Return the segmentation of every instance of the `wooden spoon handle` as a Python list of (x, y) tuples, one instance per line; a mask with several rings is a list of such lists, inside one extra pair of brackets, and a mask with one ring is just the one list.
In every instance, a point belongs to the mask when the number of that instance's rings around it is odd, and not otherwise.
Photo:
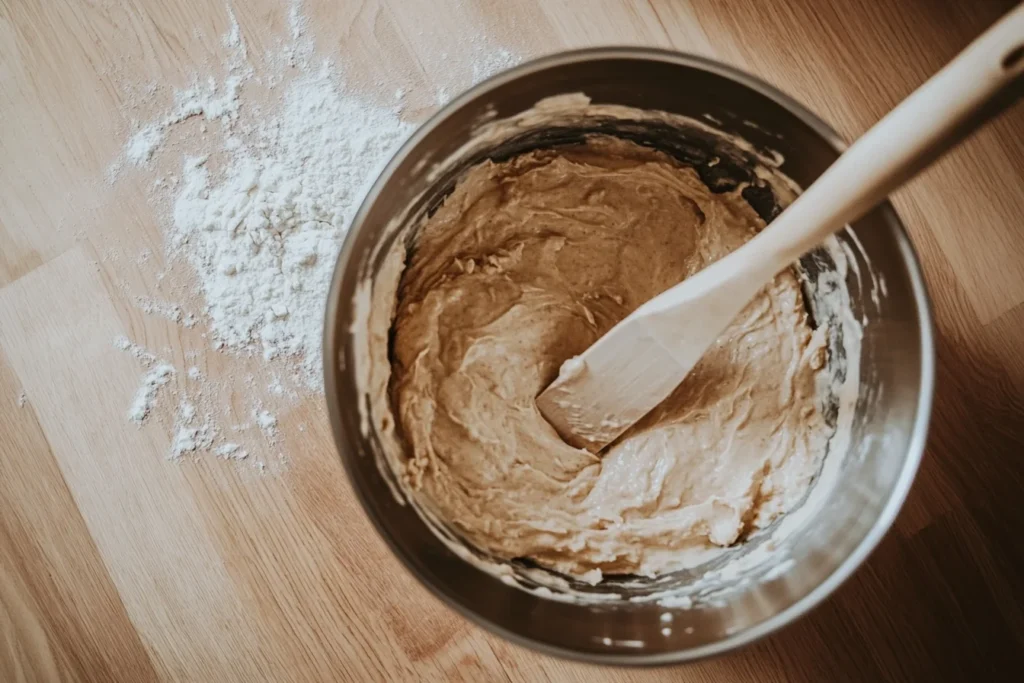
[(863, 215), (887, 195), (1021, 94), (1021, 88), (1009, 88), (1024, 71), (1024, 4), (1010, 12), (852, 145), (835, 163), (763, 231), (741, 247), (639, 307), (571, 363), (564, 365), (558, 378), (537, 397), (537, 405), (546, 418), (569, 442), (597, 453), (661, 401), (675, 388), (719, 335), (766, 283), (827, 237)]
[[(768, 281), (778, 270), (791, 263), (844, 225), (861, 217), (890, 193), (1020, 96), (1022, 82), (1016, 79), (1024, 73), (1024, 4), (1020, 4), (972, 43), (950, 63), (921, 86), (860, 138), (766, 230), (739, 250), (747, 252), (751, 265), (756, 261), (761, 267), (752, 267), (751, 275), (760, 283)], [(774, 258), (766, 258), (766, 252), (774, 253)], [(765, 266), (776, 269), (766, 273)]]

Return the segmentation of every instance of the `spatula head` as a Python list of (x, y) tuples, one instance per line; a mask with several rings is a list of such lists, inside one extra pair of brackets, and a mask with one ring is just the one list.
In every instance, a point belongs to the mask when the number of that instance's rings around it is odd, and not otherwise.
[(648, 331), (642, 321), (627, 320), (600, 339), (583, 354), (568, 360), (562, 365), (559, 375), (535, 400), (545, 418), (569, 444), (596, 454), (639, 420), (672, 392), (693, 366), (683, 368), (676, 360)]
[(567, 443), (596, 454), (670, 395), (762, 284), (771, 275), (757, 274), (753, 279), (728, 277), (729, 272), (717, 262), (643, 305), (614, 327), (580, 355), (565, 361), (558, 377), (537, 397), (536, 402), (541, 413)]

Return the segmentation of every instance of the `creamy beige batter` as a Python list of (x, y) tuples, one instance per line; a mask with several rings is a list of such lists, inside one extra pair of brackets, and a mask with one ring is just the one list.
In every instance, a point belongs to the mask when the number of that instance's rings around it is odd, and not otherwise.
[(786, 512), (804, 496), (831, 435), (819, 409), (815, 380), (825, 361), (825, 329), (810, 330), (798, 281), (789, 270), (776, 277), (729, 328), (674, 394), (599, 456), (566, 445), (539, 413), (533, 399), (557, 374), (562, 362), (583, 350), (637, 306), (749, 240), (764, 224), (738, 193), (711, 194), (694, 171), (657, 152), (609, 137), (595, 137), (585, 146), (527, 153), (502, 164), (487, 162), (474, 168), (419, 231), (402, 278), (395, 315), (390, 393), (400, 435), (407, 443), (401, 473), (407, 487), (470, 543), (504, 560), (524, 556), (548, 567), (595, 582), (603, 573), (656, 575), (699, 563)]

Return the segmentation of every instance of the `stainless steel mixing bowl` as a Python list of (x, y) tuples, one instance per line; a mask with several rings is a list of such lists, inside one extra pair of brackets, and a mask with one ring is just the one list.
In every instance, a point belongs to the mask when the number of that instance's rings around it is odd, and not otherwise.
[[(845, 144), (826, 124), (790, 98), (762, 82), (721, 64), (688, 55), (649, 49), (619, 48), (578, 51), (547, 57), (497, 75), (460, 96), (422, 126), (399, 150), (367, 194), (341, 249), (327, 305), (324, 353), (327, 400), (335, 439), (349, 477), (369, 517), (400, 560), (427, 587), (459, 613), (512, 640), (554, 654), (607, 663), (669, 663), (721, 653), (764, 636), (810, 610), (850, 576), (887, 532), (908, 492), (922, 456), (933, 393), (934, 356), (928, 299), (916, 255), (898, 218), (888, 202), (878, 207), (839, 238), (856, 248), (860, 277), (851, 269), (847, 276), (854, 316), (865, 321), (861, 348), (860, 387), (849, 451), (841, 456), (839, 478), (822, 511), (791, 536), (790, 561), (745, 583), (719, 598), (683, 610), (625, 600), (586, 605), (552, 600), (510, 585), (460, 558), (438, 539), (409, 505), (400, 504), (382, 476), (374, 455), (379, 443), (361, 432), (358, 405), (365, 400), (357, 388), (352, 332), (355, 295), (361, 278), (378, 268), (381, 243), (393, 238), (393, 218), (415, 202), (437, 205), (458, 174), (448, 173), (434, 179), (426, 171), (464, 145), (480, 120), (517, 114), (545, 97), (580, 91), (596, 102), (674, 113), (713, 122), (718, 129), (740, 134), (756, 147), (773, 148), (784, 156), (783, 172), (806, 187), (839, 156)], [(700, 168), (707, 182), (734, 182), (748, 170), (736, 167), (723, 174), (706, 143), (640, 127), (618, 132), (658, 147)], [(482, 156), (506, 156), (521, 149), (566, 141), (581, 131), (563, 130), (528, 137)], [(771, 217), (771, 202), (751, 195), (754, 206)], [(885, 284), (869, 284), (871, 274)]]

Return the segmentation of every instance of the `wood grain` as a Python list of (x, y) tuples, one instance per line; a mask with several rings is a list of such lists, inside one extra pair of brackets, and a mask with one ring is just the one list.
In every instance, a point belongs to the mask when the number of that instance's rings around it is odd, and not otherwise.
[[(446, 609), (402, 570), (362, 514), (333, 451), (320, 401), (313, 396), (279, 417), (289, 436), (287, 469), (262, 478), (222, 461), (167, 463), (167, 427), (155, 421), (137, 430), (123, 420), (140, 371), (110, 340), (121, 333), (185, 366), (186, 352), (199, 351), (202, 372), (215, 376), (235, 361), (210, 352), (200, 333), (139, 312), (133, 296), (162, 297), (159, 255), (145, 268), (109, 254), (162, 251), (162, 234), (142, 177), (126, 176), (114, 190), (103, 182), (104, 171), (121, 150), (131, 117), (145, 120), (157, 112), (133, 109), (122, 84), (156, 81), (180, 85), (223, 57), (219, 36), (230, 26), (226, 7), (206, 2), (0, 0), (0, 502), (0, 681), (183, 680), (745, 681), (1005, 680), (1024, 664), (1024, 508), (1019, 503), (1024, 484), (1024, 230), (1024, 108), (1009, 113), (893, 197), (925, 265), (937, 319), (938, 391), (928, 450), (919, 478), (895, 527), (865, 566), (824, 605), (792, 627), (737, 654), (686, 667), (632, 671), (591, 667), (536, 655), (483, 632)], [(665, 46), (711, 56), (759, 75), (802, 100), (849, 138), (856, 137), (1014, 3), (994, 0), (715, 2), (708, 0), (462, 1), (322, 1), (306, 5), (321, 53), (339, 55), (353, 84), (392, 81), (409, 91), (406, 114), (419, 119), (436, 109), (437, 88), (472, 74), (473, 34), (527, 57), (569, 47), (611, 43)], [(285, 10), (271, 0), (252, 0), (233, 7), (252, 54), (261, 54), (288, 30)]]

